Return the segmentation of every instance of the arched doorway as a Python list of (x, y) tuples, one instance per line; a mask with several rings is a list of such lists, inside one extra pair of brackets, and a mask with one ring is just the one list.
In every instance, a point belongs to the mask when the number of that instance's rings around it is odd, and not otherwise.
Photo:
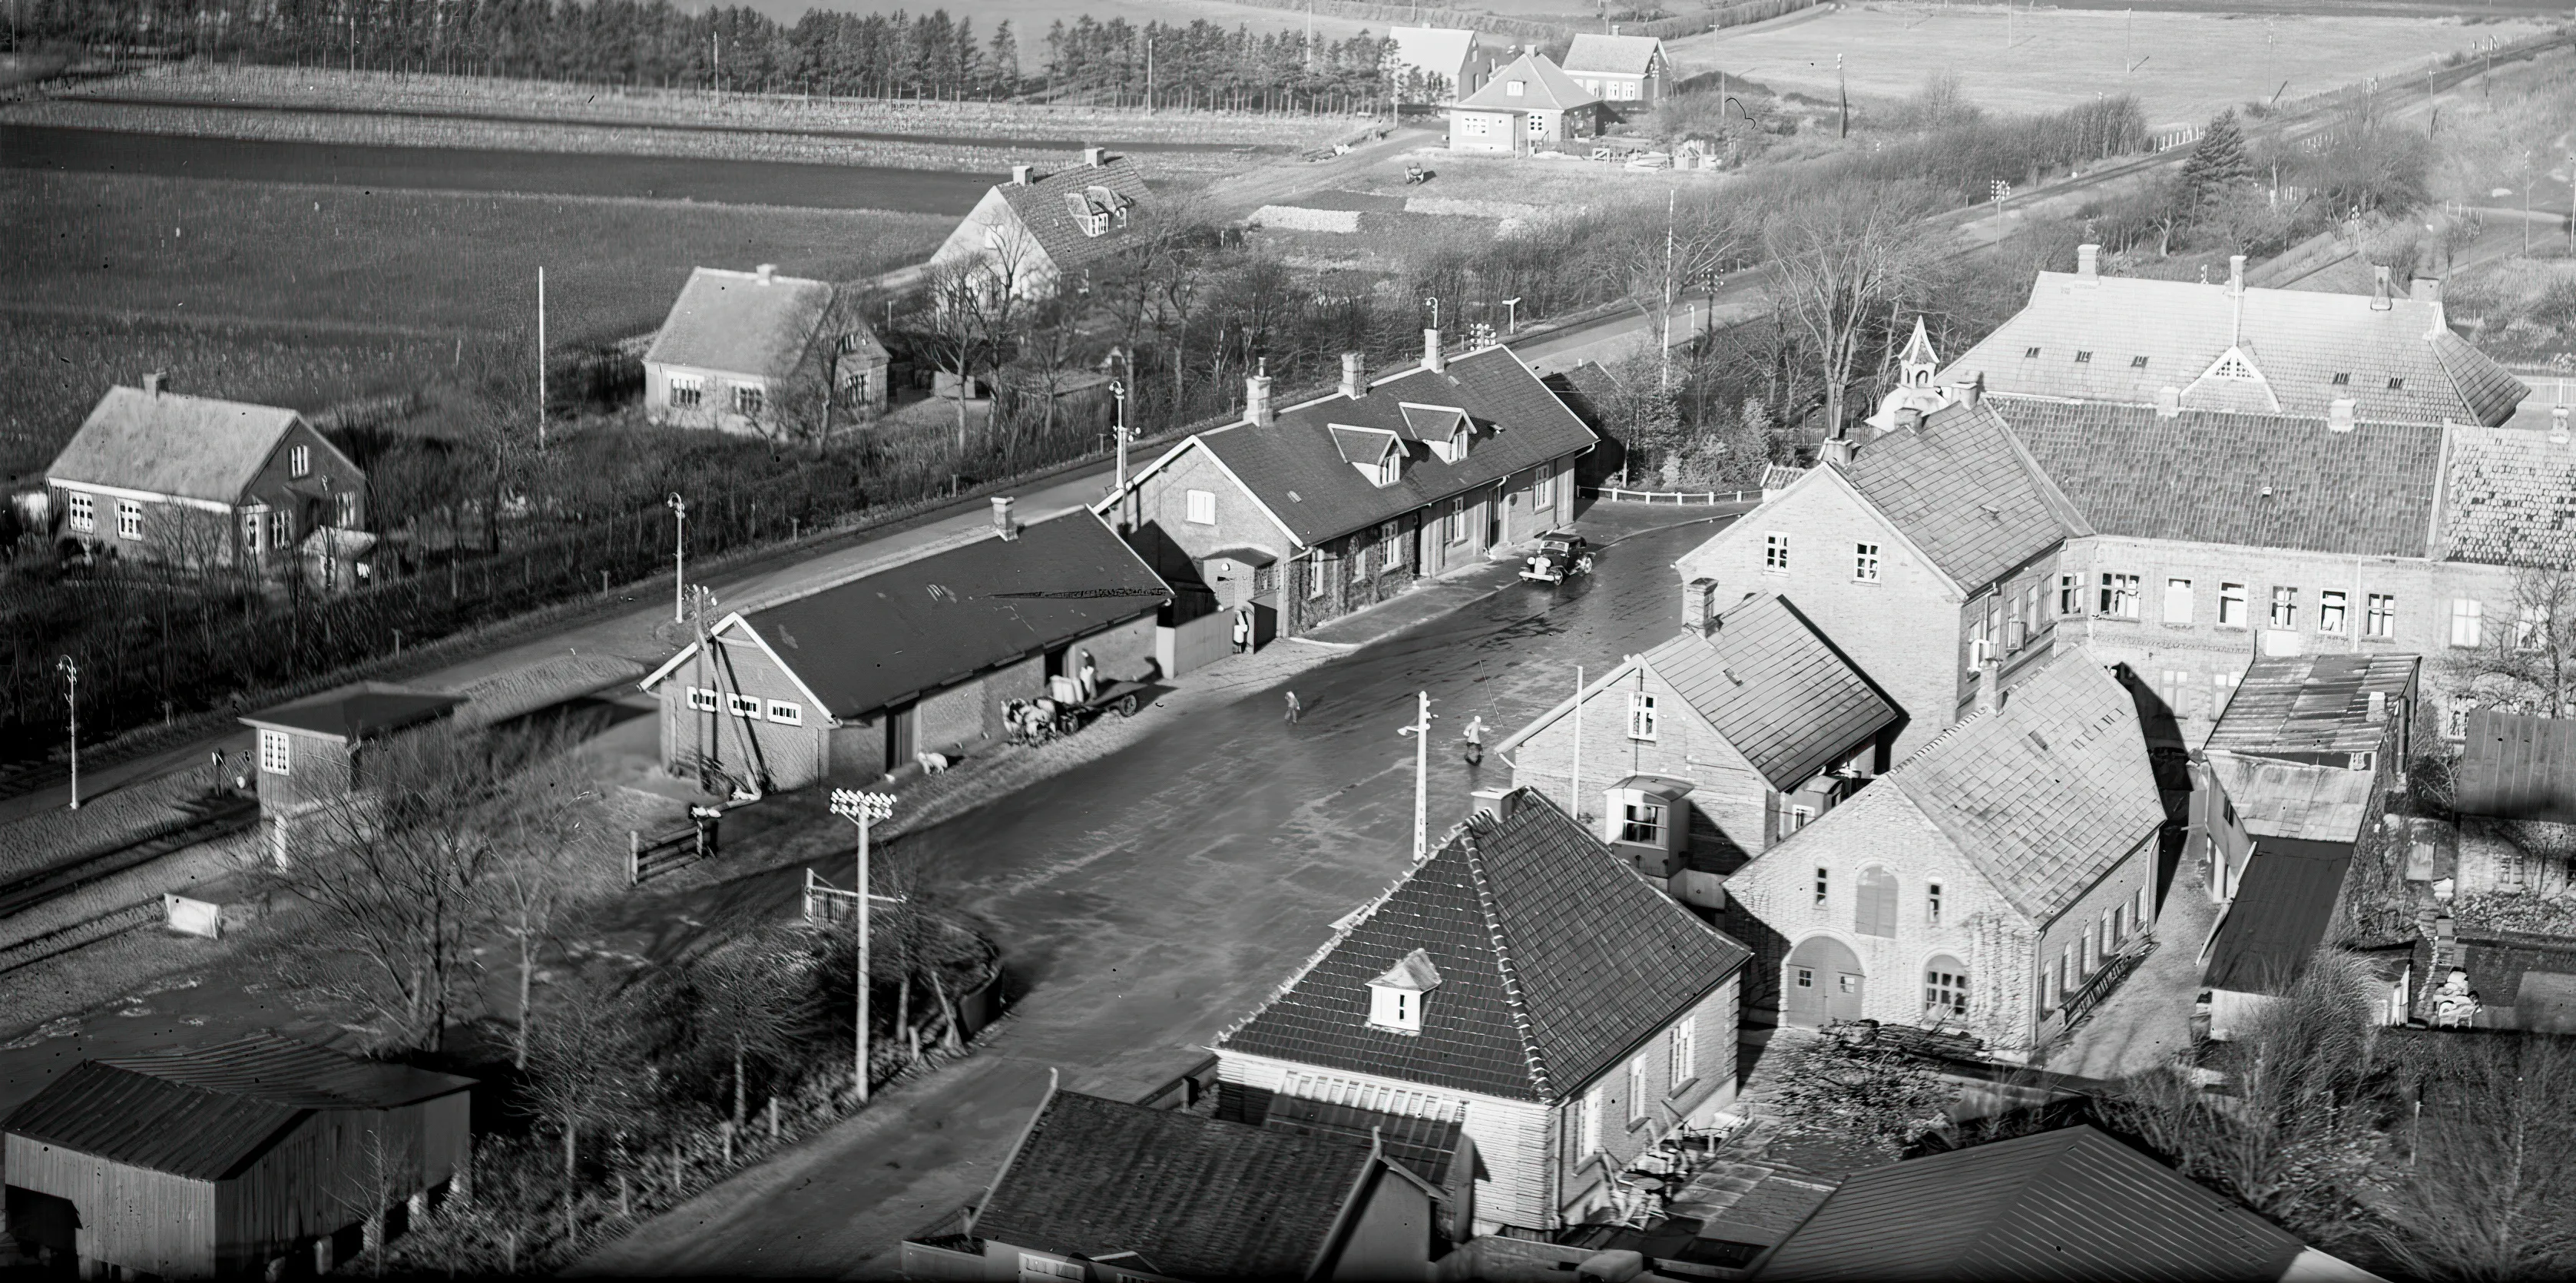
[(1861, 1019), (1865, 977), (1861, 963), (1850, 947), (1834, 937), (1819, 935), (1800, 942), (1791, 952), (1784, 967), (1782, 1019), (1784, 1024), (1813, 1028), (1838, 1020)]

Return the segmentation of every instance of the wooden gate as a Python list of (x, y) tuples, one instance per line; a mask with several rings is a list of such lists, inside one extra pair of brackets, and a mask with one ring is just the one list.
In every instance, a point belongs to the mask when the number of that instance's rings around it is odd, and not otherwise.
[(647, 881), (718, 854), (718, 823), (723, 812), (720, 807), (692, 805), (689, 825), (647, 839), (635, 831), (630, 831), (630, 853), (627, 870), (629, 887), (640, 886)]

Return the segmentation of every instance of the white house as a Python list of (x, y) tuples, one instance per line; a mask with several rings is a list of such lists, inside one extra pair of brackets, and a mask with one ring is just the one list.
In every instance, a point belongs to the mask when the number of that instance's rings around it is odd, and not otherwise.
[(1386, 34), (1392, 45), (1385, 70), (1401, 102), (1446, 106), (1481, 89), (1492, 67), (1492, 57), (1481, 48), (1478, 32), (1470, 29), (1419, 27), (1392, 27)]
[(1493, 74), (1482, 88), (1458, 101), (1450, 110), (1449, 150), (1453, 152), (1517, 154), (1599, 134), (1601, 96), (1584, 89), (1544, 54), (1528, 53)]

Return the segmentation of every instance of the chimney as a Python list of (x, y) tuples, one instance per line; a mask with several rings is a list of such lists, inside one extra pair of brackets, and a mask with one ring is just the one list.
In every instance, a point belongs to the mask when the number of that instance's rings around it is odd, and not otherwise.
[(1986, 384), (1981, 370), (1961, 393), (1961, 403), (1971, 408), (1981, 406)]
[(764, 264), (757, 265), (756, 276), (759, 284), (765, 286), (772, 284), (775, 277), (776, 268), (774, 264)]
[(2373, 724), (2381, 724), (2387, 722), (2387, 694), (2383, 691), (2372, 691), (2368, 693), (2367, 720)]
[(1610, 25), (1610, 33), (1615, 37), (1620, 34), (1620, 24), (1615, 23)]
[(2098, 284), (2099, 275), (2098, 260), (2100, 245), (2087, 243), (2078, 246), (2077, 284), (2088, 285)]
[(2438, 303), (2443, 301), (2443, 281), (2441, 277), (2418, 276), (2411, 281), (2409, 294), (2412, 299)]
[(1714, 579), (1704, 577), (1691, 580), (1685, 587), (1684, 616), (1683, 623), (1687, 631), (1704, 636), (1711, 634), (1718, 628), (1719, 619), (1716, 598), (1718, 583)]
[(2567, 444), (2570, 440), (2570, 407), (2565, 404), (2552, 406), (2552, 423), (2550, 433), (2550, 440), (2556, 444)]
[(1856, 449), (1853, 442), (1846, 436), (1838, 435), (1824, 441), (1819, 447), (1819, 462), (1846, 469), (1851, 467), (1856, 457)]
[(1424, 341), (1424, 353), (1422, 363), (1424, 369), (1435, 372), (1445, 371), (1445, 358), (1440, 331), (1436, 328), (1427, 328), (1423, 331)]
[(1016, 539), (1019, 529), (1013, 518), (1013, 498), (998, 495), (991, 498), (993, 523), (999, 536), (1005, 540)]
[[(158, 397), (167, 389), (167, 373), (159, 370), (145, 373), (142, 380), (143, 391), (152, 396)], [(2563, 426), (2564, 412), (2561, 410), (2561, 422)]]
[(1095, 146), (1085, 148), (1083, 152), (1083, 162), (1085, 166), (1095, 168), (1102, 167), (1105, 162), (1105, 148)]
[(1976, 675), (1974, 710), (1979, 713), (1987, 713), (1996, 710), (2002, 702), (2002, 693), (2000, 685), (2000, 661), (1988, 654), (1979, 660)]
[(2355, 425), (2356, 401), (2350, 398), (2336, 398), (2330, 401), (2328, 425), (2330, 431), (2341, 433), (2353, 431)]
[(2392, 287), (2391, 268), (2386, 265), (2374, 265), (2375, 281), (2370, 308), (2375, 311), (2386, 311), (2392, 308)]
[(1258, 373), (1247, 377), (1245, 388), (1245, 421), (1257, 426), (1268, 426), (1276, 422), (1271, 400), (1271, 378), (1266, 376), (1266, 358)]
[(1357, 399), (1365, 395), (1366, 387), (1363, 355), (1357, 352), (1343, 352), (1341, 356), (1341, 394), (1347, 398)]
[(2230, 255), (2228, 288), (2231, 293), (2242, 295), (2245, 287), (2244, 272), (2246, 256), (2242, 254)]
[(2179, 397), (2181, 391), (2176, 387), (2169, 385), (2157, 389), (2155, 399), (2156, 414), (2160, 418), (2177, 418), (2180, 411)]
[(1014, 164), (1011, 168), (1011, 185), (1024, 187), (1031, 185), (1033, 168), (1030, 164)]

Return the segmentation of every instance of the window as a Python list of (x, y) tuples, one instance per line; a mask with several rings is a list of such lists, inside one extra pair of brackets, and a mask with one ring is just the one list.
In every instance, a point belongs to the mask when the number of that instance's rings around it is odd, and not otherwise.
[(1789, 537), (1786, 533), (1772, 532), (1765, 535), (1764, 565), (1765, 571), (1784, 573), (1788, 571), (1790, 550)]
[(1381, 560), (1383, 568), (1391, 570), (1403, 565), (1400, 523), (1390, 521), (1380, 526)]
[(1879, 579), (1880, 546), (1875, 543), (1857, 543), (1855, 547), (1854, 580), (1873, 583)]
[(246, 551), (256, 553), (260, 548), (260, 536), (262, 524), (262, 510), (255, 507), (244, 510), (241, 517), (242, 525), (242, 541)]
[(2547, 608), (2539, 603), (2525, 602), (2519, 606), (2514, 624), (2513, 649), (2518, 652), (2538, 651), (2547, 633)]
[(2025, 349), (2024, 355), (2025, 359), (2037, 359), (2041, 354), (2042, 349), (2038, 346), (2030, 346)]
[(2461, 700), (2450, 703), (2446, 708), (2443, 734), (2444, 738), (2451, 740), (2464, 740), (2467, 735), (2467, 718), (2476, 705), (2472, 701)]
[(867, 382), (868, 372), (865, 366), (851, 365), (841, 370), (840, 387), (843, 392), (853, 398), (865, 398), (867, 391)]
[(1639, 691), (1629, 694), (1628, 737), (1635, 740), (1654, 741), (1658, 734), (1658, 718), (1655, 695)]
[(1321, 598), (1325, 595), (1327, 587), (1327, 564), (1322, 560), (1320, 549), (1310, 557), (1308, 563), (1307, 588), (1306, 597), (1310, 600)]
[(2153, 915), (2152, 900), (2154, 886), (2150, 883), (2140, 887), (2136, 912), (2136, 920), (2140, 929), (2146, 929), (2151, 923)]
[(73, 491), (67, 493), (67, 507), (69, 527), (77, 531), (90, 531), (95, 529), (95, 498), (87, 493)]
[(1192, 489), (1186, 492), (1186, 519), (1189, 523), (1211, 525), (1216, 524), (1215, 495), (1210, 491)]
[[(1506, 96), (1516, 97), (1525, 96), (1525, 82), (1516, 79), (1507, 82), (1505, 88)], [(1533, 121), (1533, 125), (1535, 128), (1537, 122)]]
[(1364, 580), (1369, 577), (1369, 567), (1368, 562), (1370, 545), (1354, 541), (1352, 546), (1351, 561), (1352, 568), (1351, 573), (1354, 581)]
[(2076, 363), (2090, 363), (2093, 355), (2091, 351), (2087, 350), (2079, 350), (2075, 356)]
[(1540, 464), (1533, 485), (1533, 506), (1536, 511), (1551, 511), (1554, 504), (1555, 476), (1554, 464)]
[(2345, 631), (2348, 597), (2344, 591), (2334, 590), (2323, 590), (2319, 596), (2318, 629), (2322, 633), (2339, 634)]
[(1926, 907), (1926, 920), (1928, 925), (1937, 926), (1942, 923), (1943, 893), (1943, 885), (1936, 881), (1927, 884)]
[(1021, 1280), (1058, 1279), (1081, 1280), (1086, 1277), (1085, 1268), (1081, 1264), (1023, 1252), (1019, 1256), (1018, 1274)]
[(2244, 584), (2222, 582), (2220, 586), (2217, 624), (2222, 627), (2244, 627), (2247, 623), (2247, 608), (2246, 589)]
[(1462, 498), (1450, 500), (1446, 521), (1446, 540), (1450, 543), (1463, 542), (1467, 537), (1466, 500)]
[(1578, 1106), (1576, 1124), (1576, 1161), (1578, 1165), (1600, 1150), (1602, 1105), (1602, 1089), (1597, 1086), (1582, 1096)]
[(1795, 968), (1795, 986), (1802, 988), (1813, 988), (1815, 975), (1811, 968)]
[(1372, 985), (1369, 1024), (1396, 1031), (1415, 1033), (1420, 1032), (1421, 993), (1388, 985)]
[(762, 412), (764, 400), (764, 390), (756, 386), (735, 386), (734, 391), (735, 412), (747, 416), (757, 416)]
[(748, 719), (757, 719), (761, 714), (761, 701), (756, 697), (734, 694), (727, 694), (726, 699), (728, 711), (735, 716)]
[(766, 719), (772, 722), (787, 725), (802, 725), (801, 705), (793, 702), (778, 700), (768, 700), (765, 704)]
[(1928, 964), (1925, 975), (1925, 1015), (1935, 1020), (1964, 1017), (1968, 1012), (1968, 982), (1964, 965), (1948, 955), (1934, 957)]
[(268, 542), (272, 548), (283, 548), (291, 546), (293, 539), (292, 513), (284, 510), (275, 510), (268, 514), (269, 537)]
[(2132, 369), (2142, 369), (2148, 367), (2150, 358), (2144, 355), (2133, 356), (2130, 364)]
[(702, 404), (704, 383), (702, 376), (673, 374), (669, 376), (666, 398), (671, 407), (692, 408)]
[(290, 476), (294, 478), (301, 478), (311, 475), (311, 453), (308, 445), (298, 444), (291, 447), (289, 452)]
[(1898, 887), (1894, 875), (1884, 868), (1874, 866), (1861, 871), (1856, 899), (1855, 930), (1859, 934), (1887, 937), (1895, 935), (1896, 925)]
[(1812, 807), (1801, 805), (1788, 807), (1782, 817), (1780, 838), (1784, 840), (1800, 831), (1814, 819), (1815, 813)]
[(2405, 383), (2403, 377), (2391, 376), (2387, 382), (2387, 389), (2393, 391), (2404, 391)]
[(2298, 615), (2297, 588), (2288, 586), (2274, 586), (2271, 593), (2270, 622), (2273, 627), (2287, 629), (2296, 627)]
[(343, 529), (354, 529), (358, 524), (358, 495), (354, 492), (344, 491), (335, 495), (335, 509), (334, 524)]
[(2165, 586), (2163, 614), (2163, 622), (2170, 624), (2191, 624), (2193, 603), (2191, 581), (2187, 579), (2169, 578)]
[(120, 499), (117, 504), (117, 532), (120, 538), (138, 541), (142, 536), (143, 509), (139, 501)]
[(264, 773), (284, 775), (289, 772), (291, 764), (290, 737), (283, 731), (263, 729), (258, 734), (259, 760), (260, 768)]
[(2132, 574), (2118, 574), (2106, 572), (2100, 575), (2099, 612), (2107, 617), (2134, 619), (2139, 618), (2139, 576)]
[(2059, 616), (2074, 616), (2081, 613), (2081, 587), (2079, 575), (2063, 572), (2058, 578), (2058, 603), (2057, 608)]
[(1813, 901), (1815, 906), (1821, 908), (1826, 906), (1828, 901), (1830, 870), (1826, 867), (1820, 866), (1815, 869), (1813, 885)]
[(2364, 636), (2386, 639), (2393, 637), (2394, 606), (2394, 595), (2370, 594), (2366, 596), (2364, 626)]
[(1626, 1110), (1627, 1122), (1632, 1127), (1647, 1118), (1647, 1068), (1645, 1059), (1642, 1055), (1629, 1062), (1626, 1068)]
[(2349, 372), (2336, 372), (2331, 379), (2331, 384), (2338, 387), (2349, 386), (2351, 376)]
[(1664, 836), (1665, 808), (1661, 803), (1635, 800), (1624, 803), (1621, 836), (1623, 842), (1662, 846)]
[(1668, 1057), (1668, 1091), (1677, 1092), (1696, 1077), (1696, 1025), (1694, 1016), (1687, 1016), (1672, 1028)]
[(691, 686), (688, 690), (689, 707), (693, 710), (708, 712), (718, 711), (720, 707), (719, 697), (716, 691)]
[(2450, 646), (2464, 648), (2474, 648), (2482, 643), (2482, 603), (2475, 599), (2453, 599), (2451, 611)]

